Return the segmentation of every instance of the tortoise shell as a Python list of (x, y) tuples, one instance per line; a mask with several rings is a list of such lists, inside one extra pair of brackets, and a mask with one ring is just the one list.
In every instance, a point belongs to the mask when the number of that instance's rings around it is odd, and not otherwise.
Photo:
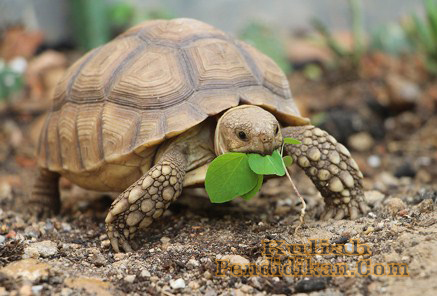
[(221, 31), (200, 21), (189, 19), (147, 21), (132, 28), (107, 44), (90, 51), (70, 67), (57, 86), (52, 109), (48, 115), (40, 137), (38, 152), (39, 165), (52, 171), (67, 172), (78, 174), (99, 169), (103, 163), (116, 163), (128, 166), (138, 166), (138, 161), (146, 161), (152, 158), (154, 150), (150, 148), (193, 127), (209, 117), (240, 104), (251, 104), (260, 106), (270, 111), (283, 123), (295, 125), (308, 124), (307, 120), (301, 117), (292, 97), (286, 77), (277, 65), (268, 57), (246, 43), (238, 41)]

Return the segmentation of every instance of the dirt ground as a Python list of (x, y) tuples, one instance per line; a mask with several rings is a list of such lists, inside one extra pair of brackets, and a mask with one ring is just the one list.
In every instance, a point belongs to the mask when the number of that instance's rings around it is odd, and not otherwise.
[[(307, 177), (295, 167), (291, 174), (308, 205), (304, 226), (295, 234), (301, 205), (294, 195), (287, 180), (282, 178), (268, 180), (257, 197), (248, 202), (241, 200), (219, 205), (210, 203), (201, 189), (187, 190), (179, 201), (170, 207), (159, 221), (137, 239), (140, 248), (137, 252), (125, 254), (112, 252), (104, 228), (104, 217), (114, 194), (88, 192), (73, 185), (66, 180), (61, 181), (63, 205), (62, 214), (40, 222), (25, 213), (26, 201), (34, 177), (35, 163), (33, 152), (41, 117), (27, 113), (3, 111), (0, 122), (0, 295), (121, 295), (127, 293), (131, 295), (308, 295), (435, 295), (437, 288), (437, 217), (436, 207), (437, 193), (437, 141), (435, 112), (425, 112), (421, 105), (389, 114), (380, 112), (366, 104), (366, 87), (351, 84), (328, 88), (312, 83), (302, 84), (299, 76), (291, 79), (301, 109), (309, 116), (325, 109), (323, 126), (350, 148), (354, 157), (365, 175), (364, 187), (371, 212), (356, 220), (322, 221), (318, 219), (324, 208), (323, 200)], [(313, 263), (346, 263), (349, 268), (354, 268), (359, 259), (371, 259), (372, 263), (408, 263), (409, 277), (370, 276), (360, 277), (217, 277), (215, 259), (228, 258), (232, 262), (264, 263), (262, 240), (283, 240), (289, 243), (307, 243), (308, 239), (327, 239), (332, 244), (343, 244), (354, 238), (370, 246), (372, 255), (360, 256), (331, 255), (313, 257)]]

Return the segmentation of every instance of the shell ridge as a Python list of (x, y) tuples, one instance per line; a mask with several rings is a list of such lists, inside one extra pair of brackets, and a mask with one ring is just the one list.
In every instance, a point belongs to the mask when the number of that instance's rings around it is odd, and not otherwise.
[[(97, 55), (97, 54), (103, 46), (100, 46), (100, 47), (93, 49), (93, 51), (83, 62), (78, 68), (74, 74), (73, 74), (68, 83), (65, 97), (63, 98), (68, 100), (69, 96), (70, 97), (73, 86), (75, 82), (81, 71), (92, 58)], [(60, 105), (64, 105), (62, 104), (57, 104)]]

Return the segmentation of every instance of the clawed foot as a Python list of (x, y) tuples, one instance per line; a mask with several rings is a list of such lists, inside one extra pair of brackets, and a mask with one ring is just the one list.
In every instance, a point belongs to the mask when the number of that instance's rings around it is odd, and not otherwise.
[[(332, 203), (327, 204), (323, 213), (320, 217), (320, 219), (325, 221), (334, 218), (332, 219), (338, 220), (342, 219), (347, 218), (354, 220), (361, 216), (365, 215), (369, 210), (369, 208), (365, 202), (363, 201), (358, 202), (354, 201), (350, 201), (349, 203), (341, 203), (339, 198)], [(338, 204), (334, 203), (338, 200)]]
[(114, 223), (108, 224), (106, 226), (107, 233), (113, 249), (117, 253), (122, 251), (127, 252), (133, 252), (134, 250), (133, 246), (130, 241), (130, 238), (133, 238), (133, 235), (130, 234), (128, 228), (121, 228), (120, 225), (123, 226), (125, 222), (121, 220), (119, 216)]
[(326, 205), (325, 213), (320, 218), (326, 220), (333, 218), (338, 219), (348, 218), (355, 219), (367, 213), (368, 207), (364, 198), (362, 180), (363, 176), (357, 164), (346, 147), (339, 143), (331, 136), (327, 132), (312, 126), (285, 127), (282, 132), (285, 137), (292, 137), (301, 141), (302, 145), (286, 145), (285, 150), (305, 172), (315, 185), (324, 198)]

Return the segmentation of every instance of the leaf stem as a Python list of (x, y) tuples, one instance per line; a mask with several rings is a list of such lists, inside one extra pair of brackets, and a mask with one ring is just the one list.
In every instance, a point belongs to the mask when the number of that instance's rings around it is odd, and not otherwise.
[[(292, 179), (290, 175), (287, 167), (286, 167), (284, 162), (282, 162), (284, 167), (287, 178), (288, 178), (292, 185), (292, 187), (295, 193), (301, 201), (302, 202), (302, 206), (300, 216), (300, 221), (299, 225), (295, 228), (295, 235), (304, 223), (304, 219), (306, 211), (306, 204), (304, 199), (299, 192)], [(283, 152), (285, 144), (284, 142), (281, 148), (281, 157), (283, 157)]]

